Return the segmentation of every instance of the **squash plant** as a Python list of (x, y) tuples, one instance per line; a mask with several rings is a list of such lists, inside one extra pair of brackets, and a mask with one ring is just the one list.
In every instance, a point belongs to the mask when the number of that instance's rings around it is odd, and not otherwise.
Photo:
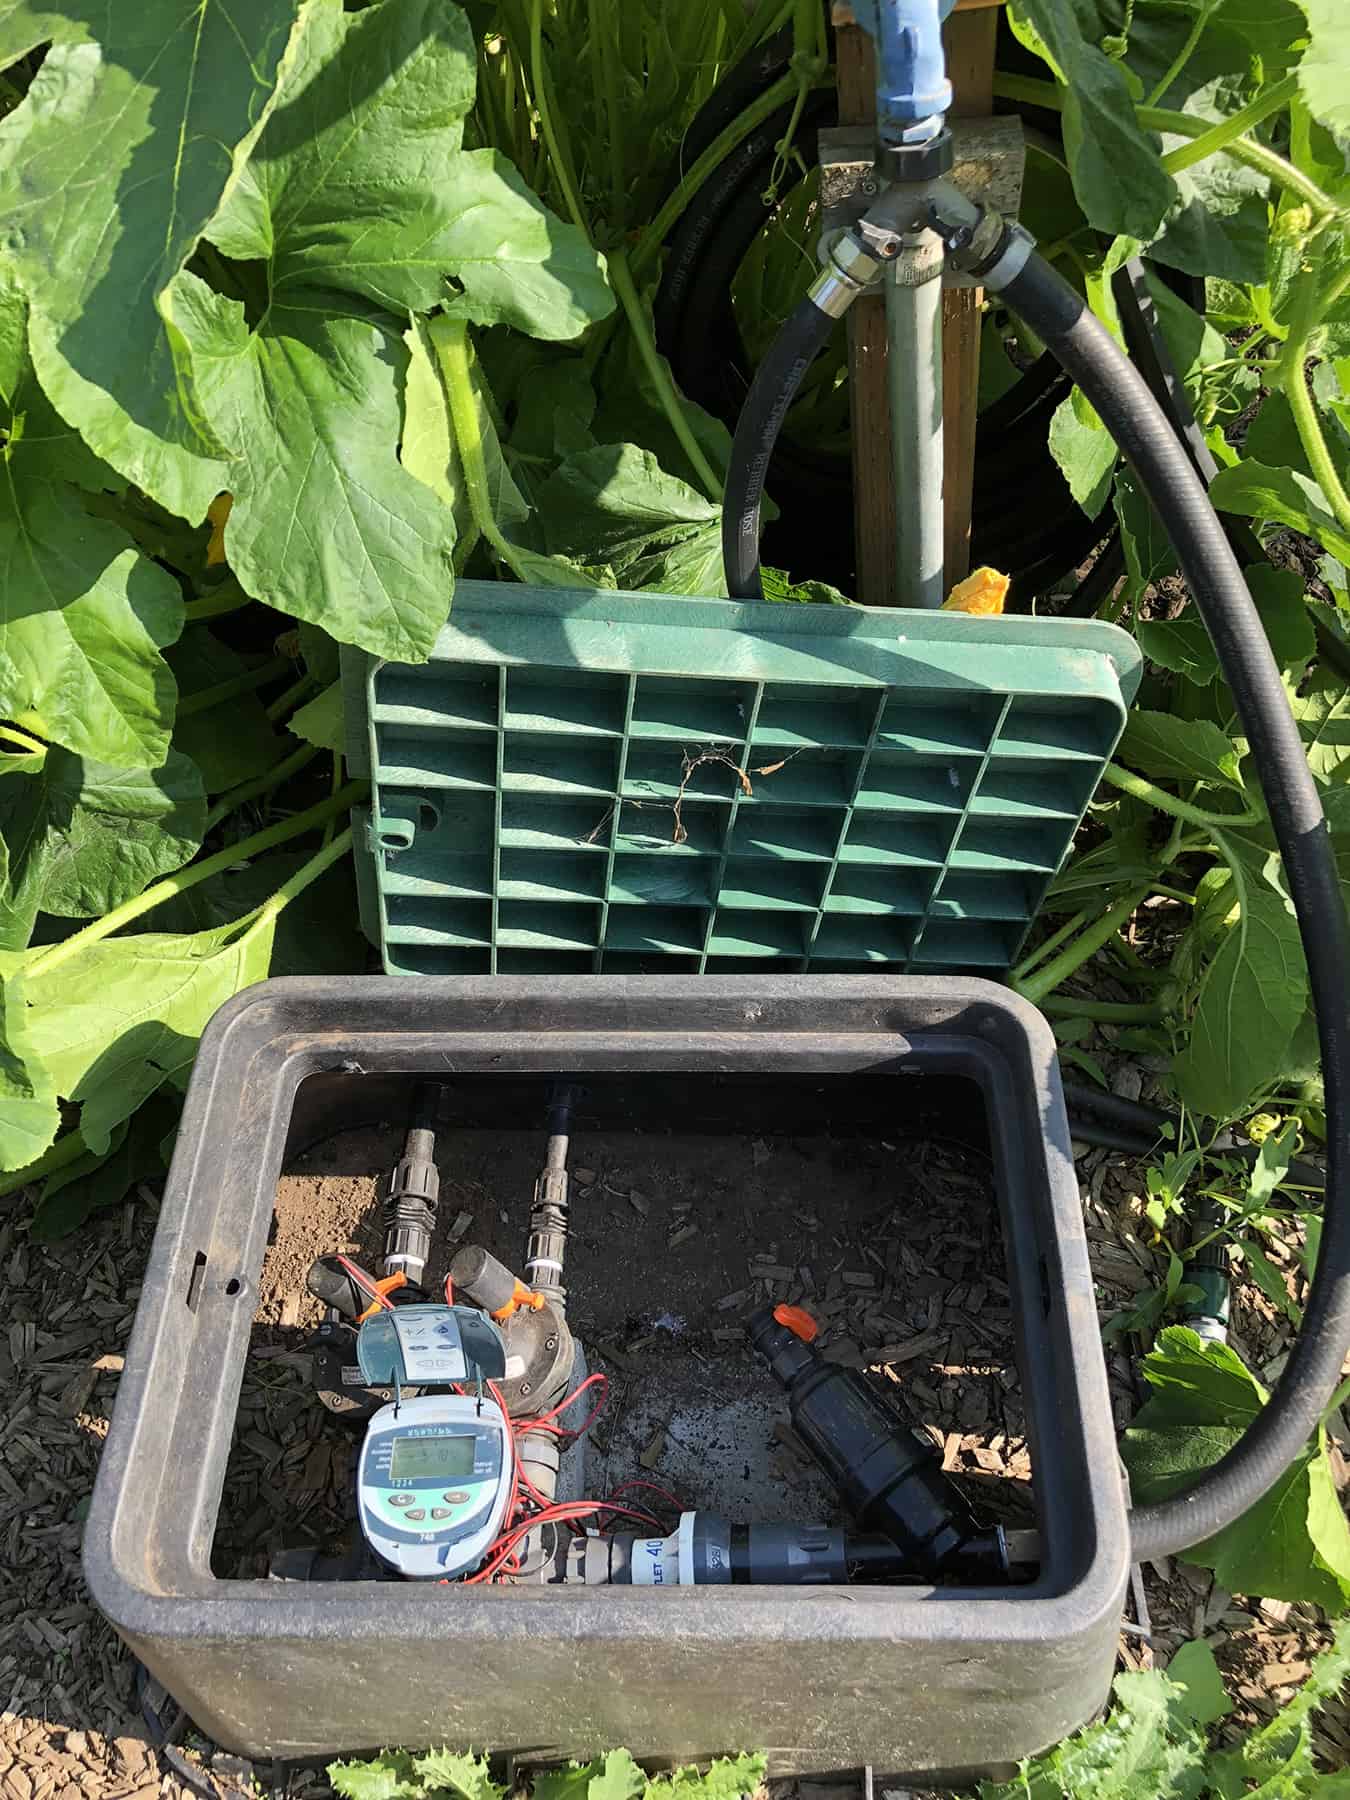
[[(813, 0), (615, 5), (612, 0), (381, 0), (348, 8), (338, 0), (150, 0), (134, 9), (16, 1), (0, 14), (0, 392), (6, 484), (0, 495), (0, 1029), (0, 1184), (87, 1170), (126, 1144), (135, 1108), (185, 1077), (200, 1026), (226, 994), (323, 942), (351, 944), (346, 816), (361, 790), (342, 778), (336, 642), (415, 661), (429, 651), (463, 569), (537, 581), (719, 593), (718, 503), (727, 432), (680, 396), (653, 342), (649, 304), (665, 233), (708, 170), (773, 109), (789, 106), (786, 159), (807, 89), (826, 77), (823, 14)], [(1022, 50), (996, 82), (1001, 99), (1059, 119), (1063, 180), (1032, 196), (1044, 245), (1117, 331), (1109, 274), (1135, 249), (1207, 281), (1204, 314), (1158, 290), (1161, 321), (1219, 468), (1214, 499), (1284, 562), (1251, 576), (1341, 842), (1350, 740), (1345, 630), (1350, 422), (1350, 43), (1335, 0), (1016, 0), (1009, 13)], [(1089, 826), (1050, 901), (1047, 932), (1013, 979), (1075, 1027), (1095, 1009), (1072, 985), (1094, 957), (1138, 987), (1139, 1003), (1107, 1009), (1141, 1047), (1169, 1055), (1182, 1101), (1218, 1123), (1268, 1099), (1294, 1099), (1317, 1127), (1317, 1073), (1298, 938), (1230, 698), (1190, 608), (1156, 619), (1143, 603), (1173, 568), (1161, 535), (1090, 408), (1071, 396), (1050, 439), (1085, 508), (1113, 492), (1128, 572), (1110, 606), (1136, 627), (1153, 671)], [(697, 106), (747, 50), (785, 24), (796, 33), (792, 67), (686, 168), (681, 139)], [(1175, 925), (1139, 965), (1117, 934), (1145, 901), (1175, 907)], [(1242, 438), (1224, 432), (1261, 390), (1269, 396)], [(782, 598), (833, 594), (778, 582)], [(327, 929), (293, 930), (298, 910)]]

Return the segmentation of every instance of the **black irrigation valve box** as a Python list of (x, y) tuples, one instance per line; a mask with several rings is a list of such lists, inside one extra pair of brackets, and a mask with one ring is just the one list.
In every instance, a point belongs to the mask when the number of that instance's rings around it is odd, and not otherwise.
[[(879, 1775), (955, 1776), (1032, 1754), (1083, 1723), (1107, 1697), (1128, 1570), (1129, 1541), (1091, 1279), (1052, 1038), (1037, 1012), (999, 987), (977, 979), (844, 976), (580, 978), (310, 979), (263, 982), (226, 1003), (202, 1038), (85, 1537), (84, 1567), (94, 1598), (133, 1650), (212, 1738), (250, 1756), (313, 1757), (395, 1743), (487, 1746), (545, 1761), (627, 1744), (640, 1759), (693, 1758), (745, 1748), (769, 1749), (773, 1771), (826, 1772), (871, 1765)], [(394, 1093), (393, 1079), (450, 1072), (463, 1081), (608, 1075), (633, 1094), (664, 1080), (790, 1084), (805, 1077), (824, 1099), (894, 1078), (894, 1117), (915, 1109), (927, 1078), (972, 1081), (983, 1104), (1006, 1252), (1043, 1557), (1029, 1584), (998, 1587), (496, 1587), (216, 1579), (209, 1561), (278, 1175), (309, 1095), (357, 1111), (361, 1092)]]

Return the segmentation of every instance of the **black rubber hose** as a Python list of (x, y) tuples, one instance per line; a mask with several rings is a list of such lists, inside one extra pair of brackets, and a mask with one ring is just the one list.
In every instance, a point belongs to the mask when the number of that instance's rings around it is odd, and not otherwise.
[(728, 594), (737, 599), (763, 599), (759, 549), (760, 513), (768, 467), (782, 423), (809, 368), (828, 339), (836, 320), (807, 296), (785, 322), (755, 374), (736, 427), (725, 489), (722, 522), (722, 543)]
[(1328, 1172), (1321, 1248), (1299, 1335), (1274, 1395), (1238, 1443), (1191, 1489), (1172, 1499), (1139, 1509), (1131, 1517), (1134, 1556), (1140, 1561), (1183, 1550), (1231, 1524), (1265, 1494), (1306, 1445), (1339, 1381), (1350, 1340), (1350, 934), (1322, 805), (1271, 649), (1230, 544), (1191, 462), (1145, 383), (1075, 291), (1034, 252), (1002, 294), (1058, 358), (1116, 439), (1163, 523), (1212, 641), (1252, 751), (1300, 928), (1319, 1033), (1328, 1125)]
[[(1163, 1142), (1179, 1143), (1182, 1124), (1178, 1114), (1064, 1079), (1061, 1084), (1073, 1136), (1081, 1142), (1141, 1156), (1148, 1156)], [(1301, 1188), (1322, 1191), (1325, 1186), (1325, 1174), (1318, 1166), (1296, 1157), (1288, 1164), (1287, 1179)], [(1257, 1161), (1261, 1152), (1256, 1144), (1232, 1144), (1215, 1151), (1213, 1155), (1252, 1165)]]

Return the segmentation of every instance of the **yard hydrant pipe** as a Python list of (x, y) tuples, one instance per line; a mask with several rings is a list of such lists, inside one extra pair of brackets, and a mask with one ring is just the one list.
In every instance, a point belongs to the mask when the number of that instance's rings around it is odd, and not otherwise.
[[(1322, 805), (1269, 643), (1226, 535), (1189, 458), (1145, 383), (1077, 292), (1013, 229), (1003, 227), (990, 254), (958, 253), (958, 260), (1019, 314), (1080, 387), (1120, 447), (1162, 521), (1211, 638), (1253, 754), (1301, 934), (1319, 1033), (1327, 1113), (1328, 1170), (1321, 1247), (1300, 1331), (1277, 1390), (1237, 1444), (1189, 1490), (1130, 1515), (1134, 1558), (1143, 1561), (1183, 1550), (1208, 1538), (1243, 1515), (1273, 1486), (1313, 1436), (1340, 1380), (1350, 1341), (1350, 933)], [(812, 294), (792, 317), (752, 386), (728, 473), (724, 543), (730, 592), (748, 597), (761, 592), (756, 544), (762, 479), (782, 417), (826, 331), (836, 295)], [(968, 229), (950, 240), (952, 247), (972, 239)]]

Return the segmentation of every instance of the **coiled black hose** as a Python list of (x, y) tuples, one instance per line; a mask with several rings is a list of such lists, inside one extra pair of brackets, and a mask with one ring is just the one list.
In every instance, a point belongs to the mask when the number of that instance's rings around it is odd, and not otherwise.
[(728, 592), (732, 598), (763, 599), (759, 552), (760, 512), (768, 466), (785, 416), (809, 368), (830, 335), (836, 319), (808, 296), (796, 307), (779, 332), (757, 370), (737, 423), (725, 487), (722, 521), (723, 553)]
[[(1273, 655), (1239, 565), (1195, 468), (1157, 400), (1076, 291), (1034, 251), (1010, 282), (997, 284), (997, 266), (986, 274), (1081, 388), (1117, 442), (1163, 523), (1212, 641), (1251, 748), (1298, 920), (1319, 1032), (1328, 1125), (1328, 1166), (1321, 1246), (1300, 1332), (1274, 1396), (1234, 1447), (1185, 1494), (1132, 1513), (1133, 1552), (1138, 1561), (1176, 1552), (1211, 1536), (1241, 1516), (1270, 1489), (1309, 1441), (1338, 1383), (1350, 1339), (1350, 934), (1326, 821)], [(760, 367), (734, 440), (723, 532), (729, 590), (749, 598), (758, 591), (758, 511), (769, 454), (784, 413), (833, 321), (810, 297), (799, 305)]]
[(1134, 1554), (1141, 1560), (1177, 1551), (1209, 1537), (1243, 1514), (1270, 1488), (1307, 1443), (1338, 1383), (1350, 1339), (1350, 936), (1326, 819), (1274, 657), (1230, 544), (1191, 461), (1145, 383), (1077, 293), (1035, 252), (1002, 291), (1005, 299), (1051, 350), (1097, 411), (1137, 475), (1165, 528), (1212, 641), (1251, 748), (1300, 927), (1319, 1033), (1328, 1125), (1328, 1171), (1321, 1247), (1302, 1327), (1274, 1396), (1236, 1446), (1189, 1491), (1132, 1515)]

